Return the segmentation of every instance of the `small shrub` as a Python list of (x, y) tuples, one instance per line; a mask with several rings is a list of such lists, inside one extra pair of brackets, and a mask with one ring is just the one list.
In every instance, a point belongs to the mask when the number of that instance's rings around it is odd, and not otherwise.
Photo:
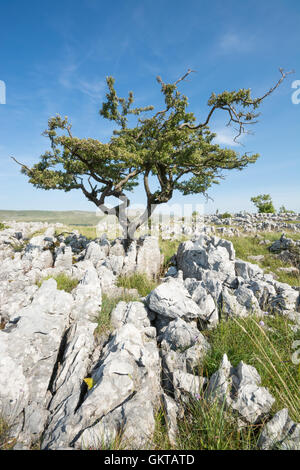
[(286, 209), (284, 205), (280, 207), (278, 213), (281, 214), (295, 214), (295, 211)]
[(219, 215), (219, 218), (224, 219), (231, 218), (232, 216), (233, 215), (228, 212), (226, 212), (224, 213)]
[(260, 214), (261, 213), (274, 213), (276, 212), (270, 195), (268, 194), (262, 194), (264, 195), (259, 195), (255, 197), (252, 197), (251, 200), (253, 203), (257, 208)]

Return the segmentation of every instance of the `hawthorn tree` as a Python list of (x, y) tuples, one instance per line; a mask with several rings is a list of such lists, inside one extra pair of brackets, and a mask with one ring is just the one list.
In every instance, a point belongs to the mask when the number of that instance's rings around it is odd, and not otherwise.
[[(58, 115), (49, 119), (48, 128), (43, 134), (50, 139), (51, 149), (40, 156), (40, 161), (31, 168), (13, 159), (22, 166), (21, 170), (35, 187), (47, 190), (58, 189), (68, 192), (73, 189), (80, 189), (87, 198), (106, 214), (115, 214), (124, 231), (124, 237), (130, 244), (136, 230), (147, 221), (159, 204), (166, 203), (172, 198), (174, 191), (179, 191), (184, 195), (201, 193), (206, 195), (209, 187), (223, 178), (222, 171), (234, 169), (241, 170), (258, 159), (258, 154), (250, 155), (246, 153), (241, 155), (232, 149), (222, 148), (213, 141), (217, 134), (210, 131), (208, 125), (213, 115), (218, 111), (224, 112), (229, 120), (227, 124), (238, 127), (235, 139), (247, 131), (247, 127), (254, 124), (258, 115), (257, 110), (262, 101), (278, 87), (289, 73), (280, 69), (281, 77), (274, 86), (261, 97), (253, 98), (250, 89), (240, 89), (236, 91), (225, 91), (219, 94), (212, 93), (208, 101), (208, 113), (203, 122), (197, 123), (195, 114), (188, 111), (188, 99), (178, 89), (179, 84), (187, 78), (193, 71), (189, 70), (174, 83), (164, 83), (161, 78), (157, 77), (164, 100), (164, 109), (154, 112), (153, 105), (139, 108), (133, 107), (134, 97), (131, 91), (126, 99), (119, 97), (114, 86), (115, 81), (113, 77), (107, 77), (108, 92), (100, 110), (100, 116), (113, 122), (118, 126), (107, 144), (91, 138), (79, 138), (73, 135), (71, 125), (67, 117), (63, 118)], [(130, 204), (129, 195), (141, 181), (144, 186), (147, 202), (145, 211), (136, 217), (130, 218), (127, 209)], [(115, 207), (109, 207), (107, 201), (112, 196), (120, 200)], [(136, 116), (135, 126), (128, 127), (128, 119), (130, 115)], [(153, 179), (157, 184), (156, 189), (152, 191)]]
[(251, 200), (253, 203), (257, 208), (260, 214), (261, 213), (275, 213), (275, 209), (270, 195), (268, 194), (262, 194), (264, 195), (259, 195), (255, 197), (252, 197)]

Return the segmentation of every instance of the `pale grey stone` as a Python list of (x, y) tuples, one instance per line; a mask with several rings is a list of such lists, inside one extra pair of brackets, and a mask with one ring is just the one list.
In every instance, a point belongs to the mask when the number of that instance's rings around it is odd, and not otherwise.
[(210, 347), (204, 337), (195, 326), (187, 323), (183, 320), (181, 318), (177, 318), (169, 323), (167, 327), (163, 333), (160, 338), (161, 344), (162, 349), (171, 349), (176, 350), (180, 349), (182, 350), (187, 349), (197, 344), (199, 348), (206, 350)]
[(189, 320), (196, 319), (201, 313), (201, 312), (197, 304), (193, 301), (188, 292), (181, 283), (169, 277), (165, 282), (153, 290), (148, 296), (146, 300), (148, 307), (158, 315), (171, 319), (182, 318), (189, 321)]
[(207, 379), (203, 377), (195, 376), (197, 375), (187, 373), (180, 370), (175, 370), (173, 374), (173, 383), (175, 394), (175, 399), (179, 401), (180, 400), (186, 401), (192, 397), (197, 399), (202, 393), (203, 386), (207, 383)]
[(151, 326), (148, 312), (145, 306), (140, 302), (131, 302), (127, 303), (121, 300), (112, 312), (111, 315), (111, 324), (114, 328), (118, 328), (122, 326), (127, 323), (131, 323), (140, 330)]
[(72, 310), (71, 317), (72, 320), (79, 320), (85, 317), (95, 321), (95, 318), (97, 318), (100, 312), (102, 299), (102, 292), (99, 279), (97, 273), (96, 269), (92, 266), (85, 272), (83, 279), (78, 283), (78, 285), (72, 292), (74, 300), (74, 306)]
[(270, 450), (274, 449), (281, 450), (300, 450), (300, 425), (293, 422), (289, 417), (288, 409), (285, 408), (275, 414), (273, 418), (265, 425), (260, 435), (258, 442), (258, 447), (263, 450)]
[(258, 423), (270, 412), (275, 400), (266, 388), (260, 386), (261, 379), (255, 368), (245, 364), (241, 360), (237, 368), (233, 368), (228, 360), (227, 356), (225, 353), (220, 368), (211, 378), (206, 392), (209, 399), (217, 399), (219, 403), (224, 404), (228, 407), (237, 412), (240, 417), (245, 421), (252, 424)]
[(164, 414), (167, 426), (168, 432), (168, 437), (171, 445), (175, 447), (177, 444), (177, 434), (178, 432), (177, 417), (179, 413), (179, 408), (175, 400), (166, 394), (164, 392), (162, 395), (162, 402), (164, 410)]
[(106, 258), (107, 254), (105, 249), (97, 243), (93, 241), (91, 241), (88, 245), (86, 250), (86, 254), (85, 255), (84, 260), (90, 260), (93, 264), (96, 268), (96, 265), (100, 262), (98, 261), (102, 261)]

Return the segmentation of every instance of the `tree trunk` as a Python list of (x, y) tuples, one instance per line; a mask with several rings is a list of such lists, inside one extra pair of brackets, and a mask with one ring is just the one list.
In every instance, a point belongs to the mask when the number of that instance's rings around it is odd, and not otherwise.
[(130, 245), (135, 239), (134, 235), (135, 235), (136, 230), (147, 222), (153, 213), (157, 206), (157, 205), (152, 204), (148, 203), (146, 208), (143, 214), (131, 221), (128, 221), (128, 223), (124, 225), (124, 218), (122, 221), (119, 217), (119, 222), (123, 229), (124, 233), (124, 245), (126, 252)]

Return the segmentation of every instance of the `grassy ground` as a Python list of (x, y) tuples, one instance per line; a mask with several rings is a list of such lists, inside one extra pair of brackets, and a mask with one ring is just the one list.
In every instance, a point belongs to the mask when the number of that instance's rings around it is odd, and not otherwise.
[(143, 297), (149, 294), (158, 285), (157, 281), (149, 279), (146, 274), (134, 274), (130, 276), (120, 276), (117, 281), (117, 286), (122, 287), (128, 289), (137, 289), (138, 293)]
[(179, 246), (181, 242), (188, 240), (188, 238), (186, 237), (181, 237), (177, 239), (171, 240), (163, 240), (160, 236), (159, 240), (159, 244), (161, 252), (164, 256), (164, 260), (161, 273), (163, 276), (170, 266), (170, 262), (173, 255), (177, 253), (178, 247)]
[(199, 399), (192, 400), (187, 404), (185, 417), (178, 422), (178, 435), (176, 445), (176, 449), (181, 450), (252, 450), (256, 449), (257, 437), (260, 427), (258, 426), (248, 426), (239, 430), (236, 417), (229, 411), (215, 402), (211, 403), (205, 400), (204, 396), (200, 395)]
[(212, 346), (212, 348), (201, 365), (202, 372), (209, 378), (218, 368), (225, 352), (232, 365), (236, 366), (241, 360), (247, 364), (255, 367), (262, 378), (262, 386), (267, 387), (276, 400), (272, 411), (276, 412), (285, 407), (289, 408), (291, 417), (300, 423), (300, 406), (299, 387), (300, 383), (299, 366), (292, 362), (292, 357), (294, 350), (292, 346), (294, 341), (300, 340), (300, 332), (294, 333), (289, 326), (291, 322), (286, 317), (277, 315), (264, 317), (264, 326), (254, 316), (243, 319), (232, 319), (227, 321), (223, 320), (215, 329), (203, 332)]
[[(280, 234), (272, 232), (262, 234), (258, 237), (254, 236), (228, 237), (223, 237), (233, 242), (236, 253), (236, 257), (254, 264), (258, 264), (267, 273), (272, 272), (276, 274), (279, 282), (287, 283), (293, 286), (300, 286), (300, 277), (294, 273), (288, 273), (280, 271), (278, 268), (291, 266), (291, 264), (285, 263), (276, 257), (275, 254), (269, 252), (268, 248), (272, 243), (280, 238)], [(285, 234), (294, 240), (300, 240), (300, 234), (290, 233)], [(265, 257), (260, 261), (255, 261), (248, 257), (252, 256), (256, 256), (261, 254)], [(268, 240), (271, 242), (266, 245), (262, 245), (259, 243), (263, 240)]]
[[(261, 376), (262, 386), (267, 387), (276, 400), (271, 411), (271, 416), (283, 408), (287, 407), (291, 418), (296, 422), (300, 422), (300, 399), (299, 395), (300, 375), (299, 365), (293, 364), (292, 357), (294, 350), (292, 346), (294, 340), (300, 340), (300, 333), (293, 333), (289, 326), (289, 321), (285, 317), (279, 316), (275, 318), (270, 317), (265, 320), (265, 326), (260, 325), (257, 319), (251, 318), (223, 321), (213, 330), (204, 332), (210, 343), (212, 348), (199, 366), (198, 374), (209, 378), (218, 368), (225, 352), (234, 367), (241, 361), (255, 367)], [(173, 448), (179, 450), (257, 450), (257, 442), (264, 423), (249, 425), (240, 430), (237, 424), (237, 416), (217, 403), (208, 401), (203, 391), (199, 391), (199, 395), (190, 401), (186, 406), (186, 411), (184, 417), (178, 421), (178, 432), (176, 442)], [(156, 426), (154, 437), (155, 450), (167, 450), (172, 448), (168, 440), (166, 424), (162, 410), (156, 415)]]
[(12, 211), (0, 210), (0, 220), (13, 220), (19, 222), (36, 222), (61, 223), (69, 225), (96, 225), (102, 219), (96, 215), (96, 211), (92, 212), (82, 211)]
[(96, 227), (94, 226), (90, 226), (78, 225), (80, 226), (72, 225), (66, 226), (62, 229), (59, 229), (61, 228), (55, 230), (55, 235), (57, 236), (61, 234), (65, 235), (63, 236), (68, 236), (72, 231), (76, 230), (83, 236), (90, 240), (94, 240), (97, 236)]
[(9, 436), (10, 428), (10, 427), (6, 421), (0, 416), (0, 451), (3, 450), (10, 450), (13, 446), (15, 442), (15, 440), (12, 441)]

